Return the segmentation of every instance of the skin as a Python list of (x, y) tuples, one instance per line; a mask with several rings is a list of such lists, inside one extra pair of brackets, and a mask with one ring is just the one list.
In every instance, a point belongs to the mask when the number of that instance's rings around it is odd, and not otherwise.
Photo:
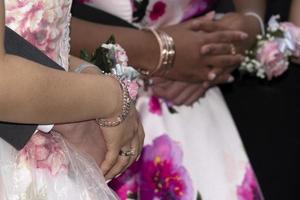
[[(114, 118), (120, 112), (122, 104), (121, 97), (121, 92), (119, 84), (116, 80), (93, 72), (82, 74), (69, 73), (51, 69), (47, 67), (17, 56), (6, 54), (4, 46), (4, 1), (0, 0), (0, 65), (1, 69), (0, 78), (1, 83), (0, 86), (0, 121), (14, 122), (19, 123), (32, 123), (36, 124), (69, 123), (79, 122), (99, 118)], [(120, 126), (110, 129), (101, 129), (104, 141), (107, 147), (103, 169), (105, 174), (113, 169), (115, 172), (107, 175), (114, 175), (122, 171), (123, 167), (115, 167), (116, 164), (121, 165), (117, 157), (120, 149), (130, 146), (136, 149), (136, 155), (132, 157), (135, 159), (140, 152), (144, 133), (133, 105), (129, 115), (126, 119)], [(81, 126), (75, 132), (69, 130), (56, 128), (69, 142), (79, 141), (75, 145), (85, 150), (93, 155), (96, 160), (100, 159), (94, 152), (100, 152), (103, 146), (94, 146), (92, 150), (90, 144), (83, 141), (92, 141), (96, 137), (96, 133), (100, 134), (100, 130), (92, 131), (88, 128), (91, 122), (85, 122), (74, 126)], [(71, 58), (70, 68), (72, 69), (82, 63), (80, 59)], [(86, 137), (86, 140), (77, 140), (79, 134)], [(108, 87), (111, 92), (106, 92)], [(129, 158), (127, 163), (132, 162)], [(102, 141), (98, 141), (99, 145)]]
[[(299, 11), (300, 7), (300, 0), (293, 0), (291, 6), (290, 14), (289, 19), (291, 22), (300, 27), (300, 15)], [(296, 59), (291, 60), (294, 62), (298, 64), (300, 64), (300, 58), (298, 59), (294, 58)]]
[[(160, 79), (159, 83), (155, 82), (153, 89), (155, 94), (171, 101), (178, 105), (190, 105), (201, 97), (208, 88), (212, 85), (234, 81), (230, 74), (240, 62), (242, 58), (239, 54), (235, 56), (230, 55), (231, 51), (231, 43), (237, 44), (250, 43), (247, 36), (234, 38), (231, 32), (223, 32), (228, 29), (235, 30), (242, 30), (241, 22), (250, 22), (254, 24), (255, 30), (258, 30), (257, 21), (251, 17), (240, 20), (241, 16), (235, 17), (230, 17), (236, 22), (234, 26), (227, 28), (229, 20), (229, 16), (221, 23), (213, 23), (212, 20), (214, 13), (210, 13), (204, 17), (200, 17), (178, 25), (167, 27), (163, 27), (163, 30), (173, 37), (176, 45), (177, 53), (173, 70), (165, 76)], [(100, 41), (104, 41), (112, 33), (115, 35), (121, 45), (126, 49), (130, 59), (130, 64), (139, 68), (150, 70), (154, 68), (158, 59), (159, 49), (154, 37), (147, 32), (111, 26), (106, 26), (87, 22), (74, 18), (71, 25), (73, 32), (71, 33), (72, 39), (72, 52), (77, 55), (79, 51), (83, 47), (91, 52)], [(264, 9), (263, 1), (257, 1), (249, 2), (241, 0), (235, 2), (239, 12), (243, 12), (251, 10), (262, 14)], [(81, 31), (89, 31), (91, 37), (80, 38)], [(188, 81), (198, 82), (198, 87), (193, 83), (188, 83)], [(202, 27), (197, 25), (209, 22), (208, 24)], [(195, 93), (196, 90), (197, 95), (193, 95), (192, 99), (187, 97)], [(144, 41), (144, 45), (140, 45), (140, 43), (134, 41)], [(171, 91), (167, 93), (160, 92), (164, 90)], [(166, 84), (160, 84), (164, 79)], [(212, 34), (208, 34), (202, 31), (204, 30)], [(242, 52), (242, 48), (236, 47)], [(223, 35), (227, 33), (227, 37)], [(254, 31), (256, 36), (257, 31)]]
[[(209, 79), (208, 73), (211, 69), (207, 65), (213, 66), (216, 68), (230, 68), (232, 64), (240, 63), (241, 55), (227, 55), (207, 57), (202, 55), (201, 50), (201, 46), (212, 41), (217, 41), (230, 43), (236, 41), (244, 40), (247, 36), (240, 31), (220, 31), (210, 34), (208, 34), (202, 31), (196, 31), (192, 30), (192, 21), (181, 24), (164, 28), (164, 30), (173, 37), (176, 45), (177, 53), (174, 68), (166, 76), (166, 78), (183, 81), (196, 82), (201, 82)], [(157, 64), (159, 55), (159, 46), (153, 34), (148, 31), (143, 31), (127, 28), (97, 24), (74, 18), (73, 17), (71, 25), (71, 50), (74, 55), (78, 55), (81, 49), (85, 49), (91, 52), (98, 47), (98, 44), (104, 41), (113, 33), (117, 39), (117, 41), (127, 52), (129, 59), (130, 57), (129, 64), (137, 68), (149, 70), (150, 71), (154, 69)], [(89, 37), (81, 37), (85, 32), (89, 32)], [(228, 63), (225, 67), (222, 63)], [(142, 45), (138, 41), (143, 41)], [(200, 20), (204, 18), (199, 18)]]
[[(197, 31), (202, 30), (209, 32), (214, 32), (218, 30), (225, 30), (227, 29), (244, 31), (249, 36), (245, 40), (235, 43), (236, 50), (242, 54), (246, 49), (250, 48), (254, 41), (255, 41), (256, 35), (260, 33), (260, 26), (257, 20), (251, 16), (246, 16), (239, 13), (246, 13), (244, 12), (254, 11), (264, 19), (265, 3), (264, 1), (248, 1), (238, 0), (234, 1), (237, 11), (236, 13), (225, 14), (223, 18), (218, 21), (213, 21), (208, 18), (205, 20), (199, 20), (197, 19), (193, 21), (193, 29)], [(215, 74), (215, 80), (201, 84), (196, 85), (182, 82), (183, 83), (170, 82), (170, 80), (165, 79), (158, 82), (154, 81), (153, 91), (155, 95), (171, 101), (176, 105), (191, 105), (197, 101), (204, 95), (208, 88), (220, 84), (235, 80), (231, 77), (225, 76), (231, 73), (232, 69), (235, 69), (236, 65), (231, 69), (224, 69), (220, 68), (214, 69), (211, 73)], [(202, 53), (205, 55), (214, 55), (231, 54), (231, 47), (224, 43), (217, 43), (213, 42), (213, 43), (202, 46)], [(165, 84), (161, 83), (165, 82)]]

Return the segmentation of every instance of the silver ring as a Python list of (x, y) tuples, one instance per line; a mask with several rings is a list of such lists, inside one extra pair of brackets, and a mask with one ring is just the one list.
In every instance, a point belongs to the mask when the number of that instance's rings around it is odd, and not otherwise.
[(119, 155), (122, 156), (134, 156), (135, 155), (135, 151), (132, 149), (133, 150), (126, 151), (120, 150)]

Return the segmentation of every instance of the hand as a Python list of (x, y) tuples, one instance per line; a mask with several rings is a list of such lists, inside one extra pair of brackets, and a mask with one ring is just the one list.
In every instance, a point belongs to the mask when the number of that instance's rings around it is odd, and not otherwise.
[(248, 34), (248, 35), (247, 39), (241, 41), (237, 41), (234, 43), (237, 48), (237, 52), (241, 53), (243, 54), (245, 50), (250, 48), (256, 40), (256, 36), (261, 33), (260, 26), (260, 25), (257, 19), (252, 16), (247, 16), (242, 14), (236, 13), (226, 13), (221, 19), (216, 21), (212, 21), (194, 20), (193, 24), (192, 25), (192, 29), (197, 31), (201, 30), (207, 32), (213, 32), (223, 30), (239, 30), (244, 32)]
[(95, 120), (91, 120), (91, 121), (80, 122), (76, 123), (56, 125), (54, 126), (54, 130), (60, 133), (66, 140), (68, 142), (74, 146), (80, 151), (86, 153), (92, 157), (95, 160), (99, 167), (100, 167), (101, 164), (105, 157), (106, 151), (106, 146), (105, 141), (100, 128), (98, 124), (97, 124)]
[(204, 83), (191, 83), (176, 81), (169, 80), (157, 77), (152, 79), (154, 81), (153, 83), (152, 90), (155, 96), (157, 96), (167, 100), (171, 102), (175, 105), (181, 106), (182, 105), (190, 106), (192, 105), (202, 97), (205, 93), (207, 89)]
[[(126, 170), (138, 157), (142, 151), (144, 138), (145, 136), (143, 128), (138, 116), (137, 112), (133, 105), (133, 107), (124, 122), (123, 122), (118, 126), (114, 127), (102, 128), (104, 138), (106, 143), (107, 149), (107, 153), (101, 167), (106, 179), (111, 179)], [(125, 156), (119, 155), (121, 150), (126, 151), (134, 150), (134, 156)]]
[[(214, 80), (215, 76), (210, 75), (211, 70), (215, 69), (220, 74), (226, 71), (227, 74), (235, 69), (236, 65), (240, 64), (242, 57), (241, 55), (234, 55), (228, 54), (228, 49), (231, 49), (231, 44), (245, 40), (248, 35), (240, 31), (229, 31), (226, 29), (222, 29), (222, 31), (215, 31), (210, 33), (206, 33), (202, 31), (196, 31), (194, 28), (194, 21), (192, 21), (177, 25), (168, 27), (163, 30), (173, 37), (176, 47), (176, 56), (174, 66), (175, 67), (162, 77), (174, 80), (193, 82), (201, 82)], [(211, 43), (220, 43), (226, 46), (226, 48), (219, 48), (219, 52), (214, 55), (207, 55), (207, 53), (203, 51), (202, 47), (206, 44), (210, 44)], [(211, 23), (213, 22), (209, 21), (207, 22)], [(199, 18), (201, 19), (203, 23), (203, 19)]]

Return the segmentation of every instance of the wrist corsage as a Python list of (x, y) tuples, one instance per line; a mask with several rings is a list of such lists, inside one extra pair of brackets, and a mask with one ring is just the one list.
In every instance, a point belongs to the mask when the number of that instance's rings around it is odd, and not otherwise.
[(249, 73), (257, 77), (270, 80), (281, 75), (288, 69), (290, 57), (300, 57), (300, 28), (288, 22), (280, 23), (278, 21), (280, 16), (273, 16), (269, 21), (267, 30), (264, 35), (258, 35), (255, 45), (251, 49), (246, 51), (246, 56), (239, 69), (242, 73)]
[(128, 58), (124, 49), (120, 45), (115, 42), (115, 39), (112, 35), (107, 42), (100, 45), (91, 56), (86, 50), (81, 50), (81, 58), (97, 66), (101, 70), (103, 74), (115, 79), (119, 82), (122, 92), (122, 109), (120, 114), (116, 118), (112, 119), (96, 119), (99, 125), (103, 127), (113, 127), (117, 126), (123, 122), (129, 114), (131, 107), (132, 103), (135, 103), (137, 98), (139, 87), (138, 81), (139, 73), (133, 68), (128, 65)]
[[(99, 67), (102, 72), (106, 73), (110, 73), (115, 75), (125, 84), (129, 94), (131, 98), (135, 101), (137, 97), (140, 86), (146, 86), (145, 89), (146, 91), (147, 84), (144, 83), (143, 75), (142, 75), (136, 70), (132, 67), (128, 65), (128, 58), (126, 52), (120, 45), (116, 43), (115, 39), (112, 35), (107, 41), (99, 46), (95, 51), (95, 52), (90, 55), (86, 50), (81, 50), (81, 58)], [(177, 112), (170, 103), (166, 103), (168, 109), (170, 113), (177, 113)], [(151, 105), (151, 99), (148, 104)], [(151, 106), (149, 106), (150, 110), (151, 112)]]
[(136, 100), (138, 93), (139, 86), (138, 81), (140, 75), (138, 71), (137, 71), (132, 67), (128, 66), (128, 58), (126, 53), (124, 49), (120, 45), (116, 43), (115, 39), (112, 35), (107, 41), (99, 46), (91, 56), (85, 50), (81, 50), (81, 58), (99, 67), (103, 72), (108, 74), (112, 74), (116, 76), (123, 82), (127, 89), (130, 97), (134, 101)]

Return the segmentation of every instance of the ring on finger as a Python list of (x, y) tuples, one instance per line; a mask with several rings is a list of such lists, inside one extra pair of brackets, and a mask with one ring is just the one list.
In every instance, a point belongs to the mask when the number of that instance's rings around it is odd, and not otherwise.
[(236, 52), (237, 54), (236, 48), (234, 44), (230, 44), (230, 50), (232, 55), (236, 55)]
[(123, 151), (125, 150), (120, 150), (119, 155), (122, 156), (134, 156), (135, 154), (135, 153), (134, 149), (130, 149), (132, 150)]

